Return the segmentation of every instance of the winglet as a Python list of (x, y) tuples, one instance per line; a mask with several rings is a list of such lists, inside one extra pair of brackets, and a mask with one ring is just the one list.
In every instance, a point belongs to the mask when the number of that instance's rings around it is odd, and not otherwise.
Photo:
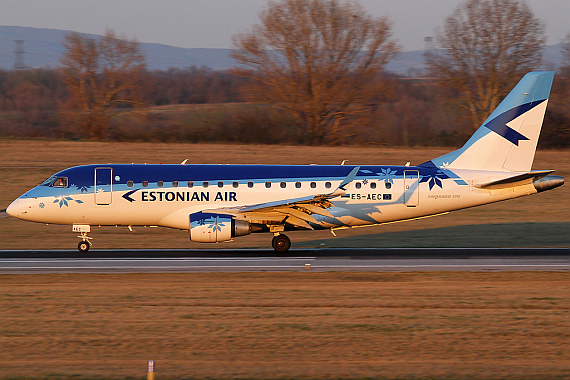
[(337, 188), (336, 190), (327, 196), (328, 197), (332, 197), (344, 195), (348, 189), (349, 185), (353, 181), (357, 174), (360, 169), (360, 166), (354, 168)]
[[(312, 196), (308, 196), (299, 198), (282, 200), (264, 203), (242, 207), (239, 211), (239, 213), (243, 213), (253, 211), (258, 211), (262, 209), (272, 209), (279, 206), (287, 206), (302, 205), (314, 203), (322, 204), (321, 208), (325, 209), (332, 206), (332, 203), (328, 200), (335, 197), (340, 196), (345, 194), (350, 184), (354, 179), (361, 167), (359, 166), (352, 169), (352, 170), (337, 188), (336, 190), (331, 193)], [(317, 210), (313, 208), (307, 207), (311, 212), (331, 217), (333, 216), (325, 211), (317, 212)]]

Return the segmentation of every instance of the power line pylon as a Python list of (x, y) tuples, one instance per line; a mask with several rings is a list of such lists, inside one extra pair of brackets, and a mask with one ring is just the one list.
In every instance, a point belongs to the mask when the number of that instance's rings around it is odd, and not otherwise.
[(15, 60), (14, 69), (18, 70), (27, 68), (25, 64), (24, 63), (24, 53), (23, 44), (24, 40), (14, 40), (16, 44), (16, 47), (14, 52), (15, 54)]

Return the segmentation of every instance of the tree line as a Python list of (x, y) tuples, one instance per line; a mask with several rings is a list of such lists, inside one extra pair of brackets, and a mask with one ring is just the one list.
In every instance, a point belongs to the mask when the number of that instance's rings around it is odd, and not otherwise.
[[(391, 22), (385, 17), (373, 18), (358, 3), (333, 0), (283, 0), (269, 3), (259, 15), (260, 23), (233, 37), (234, 58), (240, 65), (233, 70), (214, 71), (204, 67), (148, 71), (138, 42), (116, 34), (110, 28), (100, 40), (87, 39), (77, 33), (66, 35), (60, 69), (0, 71), (0, 136), (133, 141), (167, 141), (311, 144), (370, 144), (396, 146), (432, 145), (460, 146), (483, 121), (524, 74), (540, 66), (545, 39), (543, 23), (535, 17), (523, 0), (468, 0), (457, 7), (436, 33), (435, 46), (426, 53), (426, 73), (420, 78), (397, 77), (383, 70), (400, 49), (391, 35)], [(570, 143), (570, 40), (568, 36), (563, 52), (565, 65), (558, 69), (539, 145), (545, 147), (568, 147)]]

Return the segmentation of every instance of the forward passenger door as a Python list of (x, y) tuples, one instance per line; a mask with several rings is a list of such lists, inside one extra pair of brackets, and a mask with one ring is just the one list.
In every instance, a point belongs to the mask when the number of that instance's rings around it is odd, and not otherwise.
[(112, 168), (96, 168), (95, 171), (95, 203), (99, 205), (107, 205), (111, 204), (112, 200)]

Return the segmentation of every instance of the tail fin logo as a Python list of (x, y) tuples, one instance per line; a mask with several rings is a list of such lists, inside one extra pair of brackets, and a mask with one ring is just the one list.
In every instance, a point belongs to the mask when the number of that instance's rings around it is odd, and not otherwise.
[(544, 99), (539, 101), (527, 103), (511, 109), (501, 114), (485, 124), (486, 127), (517, 146), (519, 145), (519, 141), (524, 140), (528, 140), (530, 139), (506, 125), (506, 124), (537, 106), (547, 99)]

